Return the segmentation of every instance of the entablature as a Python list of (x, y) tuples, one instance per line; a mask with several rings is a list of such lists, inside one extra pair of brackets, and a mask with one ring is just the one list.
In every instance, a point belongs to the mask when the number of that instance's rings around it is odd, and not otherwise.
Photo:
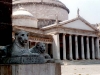
[(62, 27), (58, 26), (59, 27), (54, 27), (47, 30), (45, 30), (45, 34), (51, 34), (60, 33), (71, 34), (78, 35), (91, 36), (98, 36), (98, 33), (100, 32), (96, 31), (90, 31), (86, 30), (76, 29), (66, 27)]

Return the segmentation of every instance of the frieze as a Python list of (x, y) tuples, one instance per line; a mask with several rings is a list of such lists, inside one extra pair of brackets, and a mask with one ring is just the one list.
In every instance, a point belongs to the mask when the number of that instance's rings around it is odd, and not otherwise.
[(67, 32), (75, 34), (81, 34), (92, 35), (96, 35), (96, 32), (83, 30), (71, 29), (65, 29), (65, 32)]
[(53, 40), (51, 39), (47, 39), (35, 37), (29, 37), (30, 40), (35, 41), (39, 41), (52, 43)]
[(58, 27), (54, 27), (54, 28), (46, 30), (45, 33), (45, 34), (52, 33), (58, 33), (56, 32), (61, 33), (73, 34), (77, 34), (90, 35), (97, 35), (98, 32), (94, 31), (81, 30), (77, 29), (66, 28)]

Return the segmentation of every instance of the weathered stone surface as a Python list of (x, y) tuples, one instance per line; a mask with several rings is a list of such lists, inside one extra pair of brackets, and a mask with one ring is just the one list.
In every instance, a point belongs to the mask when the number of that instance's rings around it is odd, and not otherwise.
[(47, 63), (45, 64), (16, 64), (18, 65), (14, 64), (4, 65), (0, 65), (0, 75), (61, 75), (61, 65), (59, 64), (51, 63)]
[(33, 56), (24, 56), (20, 57), (12, 57), (6, 58), (8, 57), (4, 58), (3, 63), (8, 64), (21, 64), (19, 63), (24, 64), (41, 64), (45, 63), (45, 59), (41, 57)]

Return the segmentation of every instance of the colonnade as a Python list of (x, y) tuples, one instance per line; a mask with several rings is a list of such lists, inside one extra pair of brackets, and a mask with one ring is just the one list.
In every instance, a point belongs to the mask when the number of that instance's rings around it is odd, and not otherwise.
[[(99, 38), (96, 37), (91, 37), (91, 39), (89, 39), (90, 36), (80, 36), (81, 37), (81, 49), (80, 50), (81, 50), (81, 59), (85, 60), (84, 59), (90, 59), (90, 47), (89, 47), (89, 44), (91, 44), (92, 47), (91, 50), (92, 50), (92, 54), (91, 55), (92, 55), (92, 59), (95, 59), (96, 58), (96, 59), (99, 59)], [(79, 59), (79, 54), (78, 54), (79, 52), (78, 51), (79, 51), (78, 46), (79, 44), (78, 44), (78, 35), (75, 35), (75, 58), (76, 58), (76, 60)], [(72, 53), (72, 35), (69, 35), (69, 58), (70, 60), (73, 60), (73, 53)], [(86, 41), (85, 45), (86, 44), (86, 52), (84, 50), (85, 49), (84, 47), (84, 41)], [(63, 49), (64, 53), (63, 55), (66, 55), (66, 52), (65, 51), (66, 51), (66, 48)], [(63, 45), (65, 45), (66, 44), (66, 42), (63, 42)], [(86, 40), (82, 38), (86, 37)], [(91, 41), (91, 43), (89, 43), (89, 40)], [(65, 34), (62, 36), (65, 37)], [(86, 55), (86, 58), (85, 58), (85, 55)], [(65, 40), (65, 38), (63, 40)], [(65, 57), (64, 59), (66, 59)], [(94, 43), (94, 42), (96, 42)], [(86, 53), (86, 54), (85, 54)]]
[[(75, 59), (73, 57), (73, 51), (72, 46), (73, 48), (72, 44), (73, 42), (72, 37), (73, 35), (69, 34), (68, 38), (69, 36), (69, 42), (68, 40), (69, 44), (69, 48), (68, 46), (69, 52), (69, 59), (72, 60), (74, 59), (75, 60), (81, 59), (79, 58), (81, 57), (82, 60), (87, 59), (87, 60), (90, 59), (99, 59), (100, 58), (99, 55), (99, 38), (98, 37), (90, 36), (86, 36), (80, 35), (80, 42), (81, 42), (79, 45), (78, 41), (79, 35), (74, 35), (75, 46)], [(66, 60), (67, 59), (66, 55), (67, 57), (66, 49), (67, 45), (66, 44), (66, 34), (63, 34), (63, 39), (62, 37), (63, 43), (63, 60)], [(60, 51), (59, 47), (60, 49), (59, 38), (59, 34), (55, 34), (57, 35), (56, 44), (57, 49), (56, 47), (57, 50), (56, 53), (57, 51), (56, 55), (57, 57), (55, 58), (60, 59)], [(80, 57), (79, 54), (79, 49), (81, 53), (81, 55)], [(78, 46), (81, 46), (81, 49), (78, 48)], [(90, 50), (90, 45), (91, 47), (91, 53)], [(53, 56), (55, 54), (54, 52)]]

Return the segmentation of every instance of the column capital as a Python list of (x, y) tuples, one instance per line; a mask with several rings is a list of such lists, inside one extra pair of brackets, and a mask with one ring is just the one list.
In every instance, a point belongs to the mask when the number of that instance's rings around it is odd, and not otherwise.
[(99, 37), (95, 37), (98, 39), (99, 39)]
[(94, 36), (90, 36), (93, 38), (94, 38)]
[(74, 36), (78, 36), (80, 35), (76, 35)]
[(69, 36), (72, 36), (74, 34), (69, 34)]
[(93, 38), (95, 38), (95, 36), (90, 36)]
[(66, 33), (63, 33), (63, 35), (66, 35)]
[(61, 34), (57, 32), (55, 33), (54, 34), (54, 35)]
[(84, 35), (79, 35), (82, 37), (84, 37)]
[(91, 36), (86, 36), (86, 38), (89, 38)]

